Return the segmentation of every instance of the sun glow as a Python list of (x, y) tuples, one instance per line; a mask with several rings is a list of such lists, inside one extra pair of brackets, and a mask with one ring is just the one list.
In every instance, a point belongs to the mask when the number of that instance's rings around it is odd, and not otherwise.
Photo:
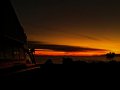
[(91, 56), (98, 55), (102, 55), (107, 53), (107, 51), (93, 51), (79, 52), (81, 51), (77, 52), (79, 51), (75, 52), (69, 52), (57, 51), (45, 49), (36, 49), (35, 51), (35, 55), (38, 55), (43, 56), (41, 55), (45, 56), (43, 55), (48, 56)]

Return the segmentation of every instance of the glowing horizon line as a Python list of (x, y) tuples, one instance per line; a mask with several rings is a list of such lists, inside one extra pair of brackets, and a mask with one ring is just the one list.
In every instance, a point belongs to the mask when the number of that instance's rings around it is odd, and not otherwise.
[(69, 52), (59, 51), (50, 50), (44, 49), (46, 50), (41, 49), (37, 49), (35, 52), (35, 55), (40, 56), (97, 56), (95, 55), (99, 56), (97, 55), (103, 55), (107, 53), (109, 51), (91, 51), (83, 52), (81, 51), (77, 52), (79, 51), (75, 52), (71, 52), (73, 51)]

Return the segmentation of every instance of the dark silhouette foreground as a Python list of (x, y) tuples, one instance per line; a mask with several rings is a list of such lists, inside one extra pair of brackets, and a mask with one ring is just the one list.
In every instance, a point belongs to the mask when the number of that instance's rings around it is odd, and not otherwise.
[[(19, 71), (19, 70), (27, 68), (28, 67), (23, 66), (19, 66), (11, 68), (10, 67), (7, 71), (10, 73), (10, 71), (15, 72), (11, 74), (8, 74), (4, 76), (1, 76), (3, 80), (3, 77), (5, 78), (5, 80), (11, 79), (14, 80), (43, 80), (47, 79), (47, 80), (51, 79), (50, 80), (54, 78), (59, 79), (61, 78), (59, 77), (68, 78), (68, 77), (75, 78), (81, 78), (82, 80), (82, 77), (92, 77), (96, 75), (106, 74), (110, 74), (110, 76), (112, 72), (113, 73), (115, 74), (119, 72), (120, 64), (120, 62), (113, 61), (105, 62), (90, 62), (88, 63), (84, 61), (74, 61), (70, 58), (63, 58), (63, 64), (56, 64), (52, 63), (52, 61), (53, 60), (49, 59), (48, 60), (46, 63), (41, 65), (38, 65), (36, 66), (41, 68), (34, 68), (33, 66), (33, 69), (24, 71), (24, 70), (20, 72), (16, 72), (14, 71)], [(4, 71), (5, 70), (1, 71), (0, 69), (1, 72), (0, 73), (3, 73)]]
[(111, 52), (106, 54), (106, 58), (109, 60), (112, 60), (113, 61), (116, 55), (114, 52)]

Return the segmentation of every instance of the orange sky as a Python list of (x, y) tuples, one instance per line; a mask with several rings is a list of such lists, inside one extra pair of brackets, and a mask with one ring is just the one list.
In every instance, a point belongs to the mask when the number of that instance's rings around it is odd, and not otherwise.
[[(39, 42), (40, 47), (35, 47), (33, 48), (40, 49), (44, 49), (42, 50), (36, 51), (36, 54), (47, 55), (93, 55), (104, 54), (109, 51), (117, 53), (120, 53), (120, 6), (118, 2), (113, 1), (109, 1), (109, 2), (105, 0), (98, 0), (94, 1), (88, 0), (87, 1), (83, 0), (36, 0), (32, 1), (28, 0), (11, 0), (13, 5), (26, 33), (28, 37), (28, 40), (31, 41)], [(67, 46), (77, 47), (84, 47), (96, 49), (102, 49), (103, 51), (99, 50), (95, 51), (94, 50), (82, 51), (71, 51), (67, 52), (63, 49), (67, 48)], [(58, 47), (57, 46), (57, 50), (54, 50), (53, 45), (51, 50), (50, 46), (51, 48), (50, 44), (55, 45), (61, 45), (62, 47)], [(44, 48), (40, 46), (43, 45), (46, 44), (47, 46), (48, 47)], [(62, 46), (66, 45), (66, 47), (64, 48)]]

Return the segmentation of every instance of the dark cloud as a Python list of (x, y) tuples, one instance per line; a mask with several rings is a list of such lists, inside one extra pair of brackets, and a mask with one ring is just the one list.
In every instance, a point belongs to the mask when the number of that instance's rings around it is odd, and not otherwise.
[(75, 46), (63, 45), (59, 45), (49, 44), (42, 42), (29, 41), (28, 44), (30, 48), (44, 49), (47, 49), (57, 51), (71, 52), (76, 52), (80, 51), (81, 52), (94, 51), (107, 51), (109, 50), (101, 49), (92, 48), (80, 47)]

